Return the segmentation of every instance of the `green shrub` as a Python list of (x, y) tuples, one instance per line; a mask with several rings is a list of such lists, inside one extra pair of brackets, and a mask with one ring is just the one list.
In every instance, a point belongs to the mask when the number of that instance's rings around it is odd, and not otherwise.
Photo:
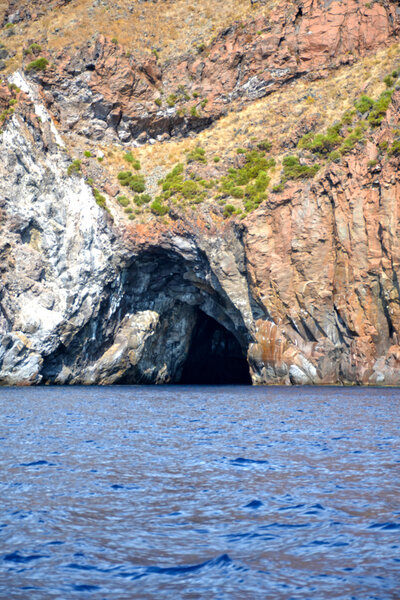
[(47, 59), (43, 57), (41, 57), (29, 63), (24, 69), (28, 72), (33, 71), (37, 71), (36, 72), (45, 70), (49, 63)]
[(353, 150), (357, 143), (363, 140), (364, 134), (362, 125), (361, 124), (356, 127), (352, 131), (345, 139), (339, 150), (340, 154), (348, 154), (352, 150)]
[(244, 196), (244, 190), (240, 187), (232, 187), (230, 191), (230, 195), (234, 198), (243, 198)]
[(144, 177), (140, 176), (133, 176), (130, 181), (129, 185), (130, 189), (137, 193), (141, 193), (145, 191), (145, 184)]
[(130, 202), (128, 198), (127, 197), (122, 195), (123, 196), (118, 196), (117, 199), (118, 203), (123, 207), (127, 207), (128, 206)]
[(159, 54), (157, 50), (157, 49), (153, 48), (152, 50), (152, 54), (155, 56), (156, 60), (157, 62), (159, 58)]
[(161, 98), (156, 98), (155, 101), (156, 105), (160, 107), (162, 105), (162, 101)]
[(201, 102), (200, 106), (201, 106), (202, 109), (204, 109), (208, 102), (208, 98), (204, 98)]
[(6, 120), (7, 116), (11, 115), (15, 112), (14, 108), (10, 107), (9, 108), (4, 110), (0, 115), (0, 121), (4, 122)]
[(184, 168), (182, 164), (178, 164), (174, 168), (166, 177), (158, 182), (162, 187), (162, 195), (157, 198), (160, 200), (166, 200), (174, 197), (173, 202), (176, 202), (180, 200), (188, 200), (192, 203), (198, 203), (203, 201), (206, 195), (206, 192), (204, 188), (209, 189), (214, 186), (212, 181), (201, 180), (201, 179), (192, 174), (190, 180), (184, 180), (183, 173)]
[(139, 207), (149, 203), (151, 200), (151, 196), (148, 194), (141, 194), (143, 195), (139, 195), (135, 196), (134, 201), (137, 206), (139, 206)]
[(391, 75), (390, 76), (389, 74), (385, 76), (383, 80), (387, 88), (391, 88), (393, 86), (394, 82), (394, 80)]
[(92, 157), (92, 153), (89, 151), (85, 151), (84, 154), (85, 157), (88, 158)]
[(77, 159), (76, 158), (68, 167), (67, 172), (68, 176), (72, 176), (71, 175), (80, 173), (81, 169), (81, 161)]
[(391, 156), (396, 156), (400, 155), (400, 140), (395, 140), (392, 144), (388, 150), (388, 155)]
[(219, 158), (221, 157), (215, 156), (213, 159), (214, 163), (219, 163), (221, 159)]
[(35, 54), (39, 54), (42, 50), (41, 46), (40, 45), (36, 43), (32, 43), (28, 48), (24, 50), (24, 55), (27, 55), (32, 53)]
[(328, 154), (333, 150), (341, 143), (342, 139), (339, 133), (341, 126), (341, 122), (327, 129), (327, 134), (320, 134), (322, 133), (315, 134), (311, 133), (307, 134), (301, 138), (298, 144), (298, 147), (307, 149), (314, 153), (324, 155)]
[(247, 151), (243, 148), (240, 147), (236, 149), (236, 153), (239, 154), (245, 154), (246, 152)]
[(111, 40), (112, 43), (116, 45), (117, 43), (118, 45), (118, 39), (115, 37), (114, 36)]
[(344, 125), (348, 125), (352, 123), (356, 112), (355, 110), (346, 110), (342, 116), (341, 121), (341, 123)]
[(226, 204), (224, 208), (223, 214), (225, 218), (232, 216), (232, 215), (235, 211), (235, 207), (233, 205), (229, 204)]
[(183, 182), (181, 189), (182, 196), (186, 199), (192, 199), (196, 197), (196, 196), (200, 191), (199, 184), (196, 182), (191, 180), (187, 180)]
[(205, 150), (199, 146), (196, 146), (193, 150), (188, 153), (187, 157), (187, 161), (188, 163), (195, 162), (200, 162), (206, 165), (207, 161), (207, 160), (205, 156)]
[(320, 167), (317, 163), (311, 166), (305, 165), (300, 164), (299, 157), (291, 155), (284, 158), (282, 162), (283, 162), (283, 175), (285, 180), (292, 179), (311, 178), (315, 176), (318, 171)]
[(190, 109), (190, 113), (192, 117), (198, 117), (199, 115), (197, 111), (197, 110), (196, 106), (192, 106)]
[(245, 153), (245, 165), (239, 169), (229, 168), (227, 176), (221, 178), (219, 187), (219, 191), (225, 195), (237, 198), (243, 198), (245, 209), (247, 213), (253, 210), (264, 200), (268, 197), (265, 192), (270, 182), (270, 179), (267, 174), (267, 170), (276, 165), (275, 159), (271, 158), (267, 159), (263, 151), (252, 150)]
[(362, 95), (360, 99), (355, 103), (355, 107), (357, 111), (363, 114), (370, 111), (374, 106), (375, 102), (369, 97), (365, 95)]
[(264, 140), (257, 143), (257, 148), (262, 151), (269, 152), (272, 148), (272, 143), (266, 140)]
[(96, 189), (94, 189), (93, 192), (96, 202), (100, 207), (105, 208), (106, 208), (106, 198)]
[(136, 159), (133, 155), (131, 151), (127, 151), (124, 155), (123, 157), (126, 162), (130, 163), (135, 170), (139, 170), (141, 169), (141, 165), (138, 159)]
[(272, 187), (272, 192), (274, 193), (278, 193), (284, 190), (284, 186), (283, 182)]
[(130, 207), (126, 207), (124, 210), (125, 213), (128, 214), (132, 213), (133, 211), (134, 210)]
[(168, 207), (162, 204), (160, 200), (156, 198), (152, 203), (150, 206), (151, 212), (159, 216), (162, 216), (168, 213)]
[(392, 97), (393, 91), (385, 90), (380, 96), (376, 102), (368, 117), (368, 120), (371, 125), (375, 127), (379, 126), (382, 122), (385, 116), (390, 103)]
[(18, 102), (18, 100), (16, 99), (13, 99), (9, 100), (9, 106), (13, 106), (17, 104)]
[(166, 100), (167, 105), (170, 107), (174, 107), (176, 103), (177, 99), (177, 96), (174, 94), (170, 94)]
[(141, 175), (133, 175), (131, 171), (122, 171), (117, 176), (122, 186), (128, 187), (132, 190), (137, 193), (142, 193), (145, 189), (145, 178)]
[(368, 167), (371, 168), (375, 167), (378, 163), (378, 161), (376, 160), (372, 160), (368, 161)]

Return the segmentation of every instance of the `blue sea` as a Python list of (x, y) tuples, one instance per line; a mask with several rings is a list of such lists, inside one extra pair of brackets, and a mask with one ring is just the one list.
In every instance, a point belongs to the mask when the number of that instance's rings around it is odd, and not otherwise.
[(378, 600), (400, 599), (400, 390), (378, 388), (207, 386), (120, 386), (112, 387), (64, 387), (0, 388), (0, 598), (25, 600), (106, 599), (243, 599)]

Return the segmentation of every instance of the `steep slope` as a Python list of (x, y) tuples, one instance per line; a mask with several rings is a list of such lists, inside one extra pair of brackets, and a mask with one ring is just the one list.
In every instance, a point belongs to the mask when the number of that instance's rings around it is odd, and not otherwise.
[[(63, 129), (79, 132), (87, 138), (102, 140), (107, 134), (111, 142), (115, 136), (125, 143), (137, 140), (143, 142), (165, 135), (174, 136), (202, 129), (227, 112), (229, 105), (233, 103), (235, 108), (271, 93), (301, 77), (312, 80), (322, 77), (342, 64), (351, 64), (359, 58), (393, 42), (399, 34), (400, 16), (394, 4), (364, 4), (351, 0), (338, 4), (334, 2), (321, 5), (308, 0), (288, 6), (286, 2), (277, 6), (269, 17), (260, 17), (236, 23), (225, 29), (210, 43), (189, 54), (173, 58), (159, 65), (158, 53), (145, 60), (136, 60), (134, 55), (118, 44), (118, 40), (101, 37), (94, 43), (87, 43), (76, 53), (42, 54), (52, 63), (47, 69), (37, 71), (35, 77), (46, 91), (47, 104), (57, 116)], [(28, 51), (27, 62), (33, 57)]]
[[(399, 204), (400, 108), (398, 31), (400, 12), (395, 2), (314, 2), (303, 0), (291, 4), (274, 2), (230, 8), (241, 21), (229, 22), (213, 39), (205, 26), (199, 48), (185, 47), (183, 33), (176, 44), (165, 34), (171, 53), (167, 60), (140, 48), (130, 51), (117, 40), (102, 36), (60, 51), (56, 45), (65, 32), (45, 40), (32, 36), (53, 12), (54, 6), (7, 3), (3, 16), (16, 24), (4, 29), (4, 45), (9, 53), (8, 69), (23, 59), (23, 68), (0, 87), (1, 126), (0, 143), (0, 250), (2, 258), (0, 302), (0, 382), (5, 383), (84, 383), (187, 382), (216, 364), (212, 381), (246, 380), (247, 369), (254, 383), (327, 383), (400, 384), (399, 308)], [(71, 19), (88, 9), (87, 2), (70, 2), (57, 10)], [(127, 27), (131, 18), (115, 2), (110, 8)], [(13, 46), (25, 30), (24, 57)], [(183, 10), (184, 2), (167, 2), (168, 11)], [(157, 10), (157, 3), (145, 7), (149, 14)]]

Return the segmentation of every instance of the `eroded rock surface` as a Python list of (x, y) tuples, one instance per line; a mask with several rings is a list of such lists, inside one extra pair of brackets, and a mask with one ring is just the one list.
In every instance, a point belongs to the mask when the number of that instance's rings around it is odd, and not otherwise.
[(249, 220), (246, 240), (249, 274), (263, 304), (269, 310), (273, 324), (260, 323), (259, 345), (253, 347), (256, 357), (262, 356), (266, 371), (273, 370), (273, 376), (283, 381), (287, 373), (295, 383), (303, 383), (304, 376), (291, 367), (295, 356), (301, 356), (296, 366), (301, 368), (304, 357), (309, 361), (306, 366), (310, 380), (324, 383), (345, 382), (396, 384), (400, 382), (399, 312), (400, 308), (398, 279), (399, 257), (399, 159), (396, 155), (389, 161), (377, 161), (379, 143), (392, 140), (394, 131), (398, 126), (400, 111), (400, 92), (396, 91), (386, 119), (373, 140), (338, 164), (333, 163), (315, 183), (304, 185), (292, 184), (283, 194), (275, 195)]
[[(133, 382), (165, 382), (179, 379), (199, 309), (213, 317), (240, 340), (244, 349), (249, 343), (253, 317), (244, 268), (244, 255), (239, 234), (229, 227), (222, 238), (218, 229), (203, 235), (203, 228), (195, 224), (180, 225), (174, 230), (161, 228), (143, 233), (134, 231), (116, 234), (110, 216), (96, 204), (91, 190), (80, 176), (67, 176), (68, 157), (54, 139), (49, 118), (43, 108), (26, 98), (17, 113), (13, 115), (0, 139), (1, 254), (0, 382), (10, 384), (46, 383), (111, 383), (121, 380)], [(39, 121), (34, 110), (42, 115)], [(34, 98), (35, 90), (28, 90)]]
[(172, 59), (160, 66), (155, 56), (145, 62), (139, 62), (116, 43), (101, 37), (94, 44), (86, 46), (73, 55), (63, 52), (55, 57), (55, 67), (35, 75), (41, 82), (46, 91), (47, 104), (66, 131), (74, 131), (94, 140), (119, 138), (122, 142), (139, 141), (179, 135), (205, 128), (225, 113), (229, 104), (241, 105), (267, 95), (301, 77), (311, 80), (325, 76), (340, 65), (352, 63), (361, 57), (393, 42), (399, 34), (400, 12), (396, 2), (366, 3), (350, 0), (328, 2), (308, 0), (302, 0), (290, 6), (285, 2), (275, 7), (270, 16), (233, 24), (220, 33), (210, 45), (188, 55)]
[[(109, 212), (100, 207), (78, 168), (70, 170), (71, 160), (61, 134), (77, 130), (89, 140), (118, 135), (122, 141), (176, 133), (205, 126), (224, 112), (226, 105), (236, 106), (273, 91), (300, 76), (311, 79), (391, 42), (398, 33), (399, 7), (391, 2), (366, 4), (350, 0), (343, 2), (299, 2), (286, 14), (279, 10), (270, 17), (233, 25), (218, 35), (210, 47), (160, 66), (155, 59), (140, 65), (117, 44), (102, 39), (71, 57), (61, 52), (56, 65), (34, 76), (38, 86), (16, 73), (8, 86), (0, 86), (0, 110), (5, 115), (0, 141), (0, 384), (78, 383), (95, 384), (188, 382), (202, 353), (192, 348), (196, 341), (229, 370), (229, 364), (241, 371), (246, 360), (253, 383), (400, 384), (400, 343), (399, 232), (400, 90), (394, 88), (385, 118), (370, 131), (364, 144), (360, 139), (338, 161), (328, 160), (315, 178), (288, 183), (283, 191), (274, 193), (242, 221), (224, 219), (211, 205), (199, 205), (197, 212), (170, 212), (165, 219), (150, 218), (147, 223), (137, 224), (113, 218), (112, 201), (103, 199)], [(161, 86), (176, 97), (171, 107), (155, 105)], [(316, 126), (314, 122), (299, 122), (297, 139)], [(200, 106), (199, 113), (189, 116), (180, 109)]]

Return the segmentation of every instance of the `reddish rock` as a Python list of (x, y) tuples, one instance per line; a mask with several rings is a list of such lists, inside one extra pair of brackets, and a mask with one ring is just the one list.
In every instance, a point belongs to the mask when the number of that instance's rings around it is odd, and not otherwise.
[(104, 190), (108, 195), (112, 197), (116, 197), (119, 193), (120, 191), (118, 187), (118, 186), (110, 184), (105, 184), (104, 186)]
[[(369, 383), (400, 383), (399, 345), (400, 337), (400, 292), (398, 281), (400, 246), (400, 206), (399, 157), (383, 157), (379, 173), (372, 173), (368, 163), (371, 156), (377, 157), (377, 144), (361, 145), (339, 165), (333, 163), (316, 181), (289, 185), (283, 193), (275, 195), (247, 219), (245, 243), (251, 288), (276, 325), (273, 336), (261, 328), (257, 336), (258, 343), (251, 350), (260, 370), (260, 355), (265, 356), (265, 369), (275, 381), (286, 381), (291, 363), (302, 368), (301, 361), (305, 358), (315, 370), (311, 380), (326, 383), (346, 382)], [(400, 92), (396, 92), (386, 120), (374, 138), (376, 144), (383, 135), (389, 138), (399, 125), (400, 107)], [(279, 348), (275, 348), (277, 339), (281, 340)]]
[[(88, 120), (85, 136), (90, 132), (90, 121), (94, 119), (104, 122), (103, 130), (97, 123), (91, 137), (103, 137), (106, 131), (117, 132), (121, 140), (126, 141), (136, 138), (145, 131), (151, 139), (163, 134), (177, 135), (206, 127), (226, 112), (228, 103), (241, 104), (267, 95), (299, 77), (314, 79), (326, 76), (330, 71), (393, 42), (399, 34), (400, 16), (395, 2), (366, 4), (357, 0), (345, 0), (340, 3), (302, 0), (291, 7), (285, 2), (276, 7), (270, 17), (259, 17), (243, 23), (235, 23), (219, 34), (212, 43), (200, 53), (174, 58), (160, 67), (154, 57), (143, 64), (128, 55), (121, 46), (101, 37), (92, 48), (82, 48), (73, 58), (62, 53), (55, 61), (58, 67), (36, 75), (46, 86), (58, 92), (58, 100), (51, 106), (65, 128), (70, 128), (71, 114), (77, 112), (82, 116), (73, 125), (76, 131), (82, 130), (82, 119)], [(82, 90), (87, 84), (92, 97), (79, 101), (74, 90), (78, 88)], [(72, 88), (68, 92), (68, 80)]]

